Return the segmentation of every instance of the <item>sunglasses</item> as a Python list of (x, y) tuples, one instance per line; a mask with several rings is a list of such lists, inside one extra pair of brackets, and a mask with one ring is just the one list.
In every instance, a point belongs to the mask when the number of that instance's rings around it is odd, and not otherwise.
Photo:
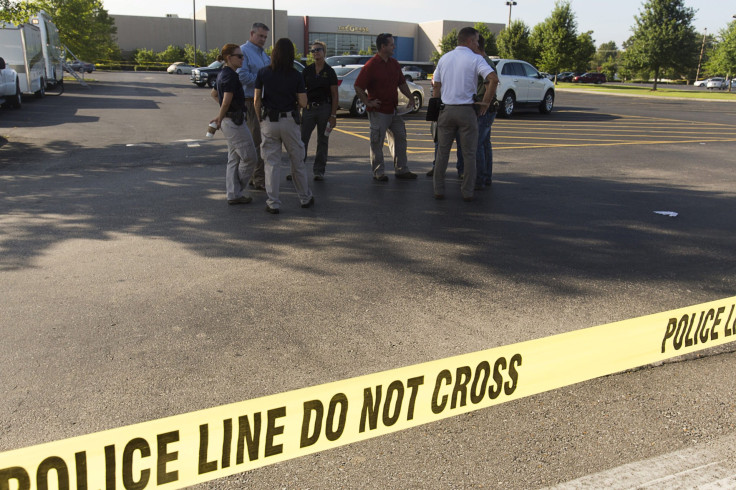
[(323, 48), (319, 47), (321, 48), (315, 48), (310, 50), (310, 53), (314, 53), (318, 52), (323, 51)]
[(244, 59), (244, 55), (242, 54), (232, 54), (229, 56), (235, 56), (242, 59), (243, 57)]

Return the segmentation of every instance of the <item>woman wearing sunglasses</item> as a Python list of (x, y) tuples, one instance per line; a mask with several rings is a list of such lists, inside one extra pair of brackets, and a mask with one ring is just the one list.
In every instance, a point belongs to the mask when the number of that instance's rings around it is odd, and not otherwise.
[(217, 117), (212, 122), (216, 124), (217, 128), (222, 130), (227, 140), (228, 150), (228, 159), (226, 173), (226, 191), (229, 204), (243, 204), (251, 202), (252, 198), (245, 190), (245, 186), (252, 176), (257, 162), (257, 154), (251, 134), (244, 123), (245, 117), (245, 97), (243, 89), (236, 72), (243, 64), (243, 55), (239, 46), (235, 44), (225, 44), (217, 61), (224, 61), (224, 65), (217, 78), (216, 85), (211, 94), (221, 107)]
[(336, 114), (338, 107), (338, 80), (334, 69), (325, 62), (326, 44), (320, 41), (315, 41), (312, 45), (310, 52), (314, 59), (314, 63), (306, 67), (302, 73), (305, 83), (308, 102), (303, 112), (303, 119), (301, 129), (301, 138), (305, 146), (305, 160), (309, 141), (315, 126), (317, 127), (317, 148), (313, 167), (314, 181), (323, 181), (326, 166), (329, 138), (326, 132), (328, 124), (331, 131), (336, 125)]

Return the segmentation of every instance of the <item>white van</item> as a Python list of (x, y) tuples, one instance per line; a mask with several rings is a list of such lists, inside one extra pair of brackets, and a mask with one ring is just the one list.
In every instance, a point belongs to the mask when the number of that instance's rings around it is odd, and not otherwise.
[(40, 97), (44, 96), (46, 87), (45, 76), (45, 63), (43, 55), (42, 40), (39, 27), (29, 24), (22, 24), (18, 26), (3, 22), (0, 25), (0, 50), (8, 68), (14, 69), (17, 73), (21, 91), (25, 94), (34, 94)]
[(42, 41), (42, 49), (45, 65), (45, 79), (47, 88), (53, 88), (59, 85), (63, 84), (63, 74), (64, 72), (62, 63), (65, 58), (65, 49), (61, 43), (58, 29), (51, 20), (51, 18), (45, 11), (41, 10), (38, 14), (30, 19), (30, 23), (39, 27)]

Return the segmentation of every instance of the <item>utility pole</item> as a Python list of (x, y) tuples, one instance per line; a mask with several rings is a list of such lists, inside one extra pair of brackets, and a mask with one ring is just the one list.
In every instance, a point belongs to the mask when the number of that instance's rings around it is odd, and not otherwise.
[(704, 28), (704, 32), (703, 39), (702, 41), (700, 54), (699, 61), (696, 73), (696, 77), (695, 81), (697, 81), (699, 77), (699, 73), (700, 71), (703, 54), (707, 31), (707, 28)]
[(509, 8), (509, 14), (507, 28), (510, 27), (512, 6), (516, 6), (518, 2), (514, 1), (506, 1), (506, 4)]
[(275, 19), (275, 0), (272, 0), (271, 24), (271, 26), (272, 50), (275, 45), (276, 40)]
[(197, 53), (197, 49), (196, 26), (196, 0), (193, 0), (193, 43), (194, 41), (193, 50), (193, 61), (192, 66), (197, 66), (196, 57)]

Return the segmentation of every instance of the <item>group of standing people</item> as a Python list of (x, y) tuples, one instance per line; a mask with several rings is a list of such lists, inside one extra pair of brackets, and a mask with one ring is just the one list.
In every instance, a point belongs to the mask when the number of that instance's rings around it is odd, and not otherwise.
[(245, 187), (266, 192), (266, 211), (272, 214), (279, 214), (281, 206), (279, 195), (281, 151), (285, 146), (291, 165), (289, 180), (293, 180), (302, 209), (314, 206), (314, 197), (309, 186), (305, 164), (306, 148), (315, 125), (318, 130), (317, 154), (314, 166), (314, 180), (323, 180), (327, 158), (328, 138), (326, 129), (336, 127), (337, 93), (337, 78), (333, 69), (324, 62), (325, 43), (314, 42), (311, 51), (316, 61), (301, 74), (294, 67), (294, 45), (288, 38), (281, 38), (275, 44), (270, 57), (263, 50), (270, 29), (264, 24), (255, 22), (252, 27), (249, 40), (241, 46), (230, 44), (224, 45), (219, 58), (224, 64), (211, 95), (220, 105), (218, 116), (213, 121), (226, 137), (228, 145), (228, 161), (226, 173), (226, 191), (229, 204), (242, 204), (252, 202), (252, 197)]
[[(263, 49), (270, 29), (263, 23), (254, 23), (248, 41), (241, 46), (230, 44), (223, 46), (219, 59), (225, 63), (211, 95), (220, 104), (220, 111), (213, 121), (226, 137), (228, 145), (228, 161), (226, 173), (226, 190), (229, 204), (249, 203), (253, 200), (246, 187), (267, 192), (266, 211), (273, 214), (280, 213), (279, 185), (282, 144), (286, 149), (291, 163), (291, 172), (286, 178), (293, 181), (302, 207), (307, 208), (315, 205), (305, 166), (306, 149), (313, 131), (317, 128), (317, 149), (313, 168), (314, 180), (323, 181), (327, 160), (329, 131), (337, 125), (338, 81), (335, 72), (325, 61), (326, 45), (318, 40), (309, 49), (315, 61), (300, 74), (294, 67), (294, 46), (290, 39), (281, 38), (275, 44), (270, 58)], [(468, 26), (459, 32), (457, 48), (440, 59), (434, 75), (434, 94), (442, 103), (437, 124), (436, 166), (432, 172), (435, 199), (443, 199), (445, 174), (453, 139), (457, 138), (465, 162), (461, 190), (465, 201), (473, 200), (473, 192), (490, 182), (490, 126), (495, 115), (492, 104), (498, 80), (490, 62), (480, 47), (478, 31)], [(418, 177), (408, 169), (406, 128), (401, 114), (411, 109), (414, 102), (399, 64), (393, 57), (395, 44), (392, 34), (382, 33), (376, 39), (377, 54), (364, 65), (354, 84), (357, 95), (366, 106), (370, 127), (370, 162), (375, 182), (387, 182), (382, 148), (387, 140), (393, 158), (395, 178), (409, 180)], [(398, 91), (410, 99), (405, 107), (399, 107)]]

